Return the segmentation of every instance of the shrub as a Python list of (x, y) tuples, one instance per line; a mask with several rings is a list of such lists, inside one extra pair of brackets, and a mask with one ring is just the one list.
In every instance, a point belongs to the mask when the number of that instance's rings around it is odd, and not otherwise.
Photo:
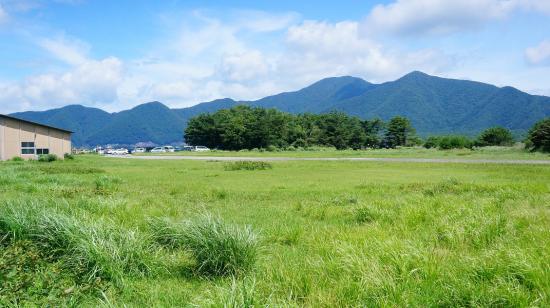
[(436, 148), (439, 146), (440, 138), (438, 137), (430, 136), (432, 137), (428, 137), (424, 143), (424, 145), (423, 146), (428, 149), (432, 148)]
[(58, 157), (54, 154), (46, 154), (44, 155), (40, 155), (38, 159), (39, 162), (50, 162), (57, 161), (58, 159)]
[(74, 155), (67, 153), (64, 154), (64, 159), (69, 160), (74, 160)]
[(20, 157), (16, 156), (10, 159), (10, 161), (16, 162), (20, 162), (24, 161), (24, 159)]
[(451, 135), (449, 136), (444, 136), (439, 138), (439, 143), (438, 145), (439, 149), (446, 150), (450, 149), (471, 148), (472, 144), (471, 140), (464, 136), (455, 135)]
[(227, 171), (248, 170), (263, 170), (272, 169), (272, 164), (268, 163), (269, 162), (257, 161), (235, 161), (237, 162), (226, 163), (223, 168)]
[(196, 262), (196, 270), (200, 273), (213, 276), (234, 275), (248, 271), (254, 266), (257, 257), (258, 243), (257, 235), (248, 227), (242, 227), (227, 224), (220, 219), (206, 215), (194, 220), (178, 224), (169, 223), (165, 220), (155, 220), (151, 222), (153, 234), (158, 243), (173, 248), (183, 247), (191, 253)]
[(508, 130), (502, 127), (492, 127), (483, 131), (476, 141), (476, 146), (506, 146), (512, 145), (514, 141), (513, 138), (512, 133)]
[(545, 152), (550, 152), (550, 118), (545, 118), (534, 125), (529, 131), (527, 139), (527, 143), (532, 150), (539, 150)]
[(276, 152), (280, 151), (278, 147), (273, 145), (269, 145), (268, 147), (267, 145), (266, 151), (271, 152)]

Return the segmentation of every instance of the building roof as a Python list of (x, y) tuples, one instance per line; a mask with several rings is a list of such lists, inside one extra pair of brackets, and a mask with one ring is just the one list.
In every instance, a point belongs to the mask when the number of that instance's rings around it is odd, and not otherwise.
[(0, 114), (0, 118), (1, 117), (18, 121), (23, 122), (34, 125), (36, 125), (44, 127), (61, 131), (71, 133), (71, 134), (75, 132), (69, 130), (60, 128), (31, 121), (6, 115)]

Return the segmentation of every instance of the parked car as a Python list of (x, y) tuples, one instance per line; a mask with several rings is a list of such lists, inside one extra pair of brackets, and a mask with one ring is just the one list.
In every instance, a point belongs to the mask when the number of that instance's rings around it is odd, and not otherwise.
[(119, 149), (114, 150), (110, 153), (113, 155), (128, 155), (129, 153), (128, 149), (123, 148), (119, 148)]
[(183, 146), (182, 149), (182, 151), (193, 151), (194, 149), (194, 147), (192, 146)]
[(209, 151), (211, 150), (207, 147), (203, 146), (195, 146), (194, 152), (195, 151), (200, 152)]
[(152, 153), (166, 153), (166, 151), (164, 147), (156, 147), (152, 149), (151, 152)]
[(166, 146), (162, 147), (165, 149), (165, 152), (175, 152), (175, 148), (172, 146)]
[(146, 151), (146, 149), (141, 147), (137, 147), (139, 148), (135, 148), (133, 152), (136, 153), (145, 153)]

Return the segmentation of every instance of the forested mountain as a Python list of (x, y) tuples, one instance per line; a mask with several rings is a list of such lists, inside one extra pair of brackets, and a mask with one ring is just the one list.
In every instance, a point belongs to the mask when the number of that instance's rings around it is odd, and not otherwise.
[(488, 127), (498, 125), (505, 127), (517, 133), (523, 133), (538, 120), (550, 116), (550, 97), (531, 95), (510, 87), (500, 88), (492, 85), (471, 81), (442, 78), (428, 75), (421, 72), (412, 72), (397, 80), (380, 84), (371, 84), (361, 79), (349, 76), (326, 78), (298, 91), (281, 93), (254, 101), (237, 101), (227, 98), (180, 109), (171, 109), (158, 102), (147, 103), (126, 111), (111, 114), (98, 109), (76, 105), (40, 112), (25, 112), (12, 114), (12, 116), (65, 128), (75, 131), (73, 139), (75, 145), (117, 144), (133, 144), (139, 142), (149, 142), (161, 144), (183, 141), (183, 131), (189, 119), (201, 113), (215, 111), (232, 107), (239, 104), (245, 104), (258, 107), (273, 108), (292, 113), (324, 113), (336, 110), (365, 119), (376, 118), (387, 120), (396, 115), (401, 115), (409, 118), (419, 134), (425, 136), (432, 134), (457, 133), (473, 135)]

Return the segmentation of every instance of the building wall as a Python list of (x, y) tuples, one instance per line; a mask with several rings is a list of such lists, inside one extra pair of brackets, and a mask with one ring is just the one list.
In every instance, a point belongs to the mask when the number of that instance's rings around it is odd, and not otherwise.
[(65, 132), (58, 130), (11, 119), (0, 117), (3, 124), (0, 128), (0, 160), (6, 160), (17, 156), (26, 159), (33, 159), (37, 158), (37, 154), (21, 154), (21, 142), (35, 142), (35, 149), (49, 149), (49, 153), (57, 155), (61, 159), (65, 153), (71, 153), (71, 146), (70, 133)]
[(0, 119), (0, 161), (4, 160), (5, 159), (4, 156), (4, 120), (1, 116)]

